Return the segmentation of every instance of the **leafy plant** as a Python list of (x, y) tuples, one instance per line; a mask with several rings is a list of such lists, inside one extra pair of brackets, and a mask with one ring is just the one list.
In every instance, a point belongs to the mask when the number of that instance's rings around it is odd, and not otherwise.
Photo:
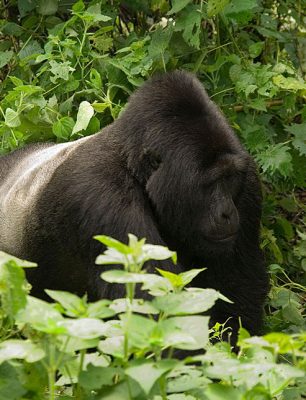
[[(212, 307), (217, 300), (228, 301), (223, 295), (212, 289), (201, 289), (188, 286), (194, 277), (206, 271), (193, 269), (177, 275), (160, 269), (159, 275), (146, 273), (144, 264), (151, 259), (162, 260), (170, 258), (175, 262), (177, 255), (164, 247), (146, 244), (144, 239), (138, 240), (134, 235), (130, 235), (128, 245), (106, 236), (96, 236), (98, 240), (109, 248), (96, 259), (98, 264), (121, 264), (124, 268), (105, 271), (101, 276), (107, 282), (125, 284), (127, 297), (111, 301), (102, 299), (94, 303), (88, 303), (86, 296), (81, 298), (68, 292), (49, 290), (45, 291), (56, 303), (48, 303), (30, 296), (23, 268), (36, 266), (2, 253), (0, 259), (0, 292), (2, 307), (1, 323), (2, 339), (0, 346), (0, 399), (18, 399), (22, 398), (43, 399), (69, 398), (88, 399), (193, 399), (238, 398), (251, 398), (260, 393), (268, 399), (286, 393), (295, 382), (303, 382), (294, 388), (299, 392), (305, 386), (305, 334), (288, 335), (274, 333), (261, 338), (250, 338), (247, 332), (241, 328), (239, 341), (240, 349), (238, 354), (232, 353), (229, 343), (221, 342), (214, 345), (209, 344), (209, 317), (201, 315)], [(138, 284), (151, 295), (151, 300), (135, 299), (135, 289)], [(179, 359), (175, 358), (177, 350), (196, 350), (199, 354)], [(283, 354), (293, 358), (291, 363), (277, 363), (278, 357)]]

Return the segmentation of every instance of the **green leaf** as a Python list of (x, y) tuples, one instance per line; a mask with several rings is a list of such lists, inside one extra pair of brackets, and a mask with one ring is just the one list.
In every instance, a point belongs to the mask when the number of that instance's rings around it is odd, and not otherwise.
[(5, 363), (0, 366), (0, 400), (18, 400), (22, 399), (22, 396), (27, 392), (21, 384), (19, 379), (20, 377), (20, 373), (17, 368), (9, 363)]
[(237, 389), (231, 386), (227, 386), (223, 384), (219, 383), (215, 383), (208, 385), (207, 389), (205, 389), (205, 395), (207, 396), (207, 400), (223, 400), (227, 399), (236, 400), (243, 400), (244, 397), (242, 393)]
[(53, 132), (56, 137), (63, 139), (68, 140), (72, 133), (73, 128), (75, 124), (73, 118), (66, 116), (65, 116), (53, 124), (52, 129)]
[(93, 303), (89, 303), (88, 306), (87, 312), (87, 316), (91, 318), (108, 318), (116, 314), (115, 313), (109, 306), (112, 303), (108, 300), (100, 300), (98, 301)]
[(1, 68), (8, 64), (11, 59), (13, 56), (14, 52), (10, 50), (7, 51), (1, 52), (0, 53), (0, 68)]
[(51, 68), (50, 69), (51, 73), (55, 76), (52, 77), (51, 75), (50, 79), (54, 85), (57, 81), (57, 79), (62, 79), (66, 81), (68, 81), (70, 74), (71, 71), (72, 73), (75, 69), (70, 66), (71, 65), (70, 61), (62, 62), (60, 63), (54, 60), (50, 60), (49, 65), (50, 63)]
[(152, 303), (155, 307), (167, 315), (197, 314), (204, 312), (210, 309), (220, 297), (220, 293), (212, 289), (208, 289), (190, 288), (186, 291), (177, 293), (171, 293), (161, 297), (155, 298)]
[(193, 350), (204, 349), (209, 341), (209, 329), (208, 325), (209, 321), (209, 317), (199, 316), (184, 316), (180, 317), (172, 317), (160, 322), (159, 325), (163, 332), (164, 339), (164, 344), (169, 346), (173, 346), (178, 349)]
[(129, 367), (125, 369), (125, 374), (129, 376), (137, 382), (143, 390), (146, 395), (149, 394), (153, 386), (159, 378), (174, 368), (179, 362), (175, 360), (163, 360), (156, 362), (149, 361), (145, 360), (138, 360), (130, 362)]
[(122, 313), (128, 311), (126, 310), (130, 309), (134, 312), (144, 314), (158, 314), (158, 309), (155, 308), (151, 302), (145, 301), (142, 299), (133, 299), (131, 305), (127, 299), (116, 299), (111, 303), (110, 308), (116, 312), (116, 314)]
[(87, 128), (88, 124), (94, 113), (94, 110), (90, 103), (86, 101), (82, 101), (79, 106), (79, 109), (77, 115), (77, 119), (72, 131), (72, 135), (78, 132)]
[(35, 329), (44, 332), (52, 334), (59, 334), (66, 333), (66, 329), (62, 327), (58, 326), (58, 322), (62, 321), (64, 319), (59, 312), (50, 304), (42, 300), (35, 298), (31, 296), (27, 296), (27, 303), (24, 309), (20, 310), (16, 317), (16, 321), (20, 323), (24, 323), (29, 324)]
[(22, 60), (27, 58), (32, 59), (34, 60), (38, 54), (44, 53), (43, 52), (43, 50), (39, 42), (35, 40), (31, 40), (26, 46), (22, 48), (18, 54), (19, 59)]
[(207, 13), (209, 18), (210, 18), (222, 12), (225, 7), (229, 2), (229, 0), (208, 0), (207, 7)]
[(18, 112), (10, 108), (7, 108), (5, 112), (5, 124), (9, 127), (17, 127), (21, 125), (21, 123)]
[(80, 298), (74, 294), (67, 292), (63, 291), (45, 290), (45, 291), (51, 298), (57, 302), (62, 305), (65, 310), (65, 314), (69, 316), (79, 317), (84, 315), (86, 312), (86, 306), (83, 299)]
[(14, 261), (18, 266), (25, 268), (32, 268), (37, 267), (37, 264), (35, 263), (24, 260), (18, 258), (1, 251), (0, 252), (0, 266), (3, 264), (5, 264), (10, 261)]
[(14, 22), (7, 22), (1, 29), (2, 32), (6, 35), (10, 35), (18, 37), (24, 33), (25, 32), (23, 28), (19, 25)]
[(154, 58), (160, 56), (168, 49), (169, 43), (171, 39), (173, 31), (173, 29), (172, 24), (171, 26), (164, 29), (162, 27), (158, 27), (155, 31), (152, 37), (148, 50), (150, 57)]
[(89, 364), (86, 371), (82, 371), (79, 376), (79, 380), (78, 381), (81, 386), (87, 390), (92, 390), (99, 389), (104, 386), (113, 386), (115, 378), (118, 380), (120, 373), (122, 374), (120, 369), (111, 367), (102, 367), (96, 366)]
[(7, 360), (16, 359), (23, 359), (27, 362), (32, 363), (37, 361), (43, 358), (45, 354), (44, 350), (37, 345), (28, 340), (21, 340), (13, 339), (5, 341), (0, 344), (0, 364)]
[(82, 18), (91, 22), (106, 22), (112, 19), (111, 18), (111, 17), (101, 14), (101, 4), (99, 3), (88, 7), (86, 11), (83, 14)]
[(67, 319), (63, 321), (58, 322), (58, 327), (64, 327), (69, 336), (76, 337), (82, 339), (92, 339), (100, 337), (105, 335), (107, 325), (99, 319), (89, 318), (80, 318), (76, 320), (69, 320)]
[(171, 10), (168, 11), (167, 15), (171, 15), (175, 13), (177, 13), (187, 6), (191, 1), (192, 0), (173, 0), (172, 2), (172, 6)]
[(248, 22), (252, 17), (255, 11), (255, 10), (258, 6), (258, 1), (256, 0), (231, 0), (229, 4), (225, 7), (224, 11), (224, 15), (229, 18), (233, 19), (238, 23), (243, 24)]
[(294, 136), (294, 138), (292, 141), (293, 146), (299, 151), (301, 155), (306, 155), (306, 122), (305, 122), (301, 124), (293, 124), (290, 126), (286, 126), (286, 130)]
[(27, 295), (27, 283), (25, 279), (25, 274), (22, 268), (16, 264), (17, 263), (13, 260), (0, 264), (0, 288), (1, 306), (3, 310), (9, 317), (14, 318), (19, 311), (23, 309), (26, 305), (27, 301), (26, 297)]
[(102, 279), (110, 283), (141, 283), (145, 282), (149, 279), (148, 274), (145, 274), (128, 272), (124, 270), (110, 270), (112, 271), (107, 271), (102, 273), (101, 276)]
[(179, 31), (183, 31), (182, 35), (187, 44), (194, 47), (198, 49), (200, 48), (200, 41), (201, 27), (202, 15), (199, 10), (198, 6), (194, 5), (189, 5), (183, 12), (179, 19), (176, 21), (175, 30)]
[(306, 84), (303, 80), (299, 80), (295, 78), (291, 77), (285, 77), (282, 75), (278, 75), (273, 77), (273, 83), (277, 86), (283, 89), (287, 90), (291, 90), (295, 92), (299, 90), (306, 90)]
[(277, 171), (282, 175), (286, 177), (291, 175), (293, 169), (292, 162), (292, 157), (289, 152), (290, 148), (286, 145), (282, 143), (277, 143), (279, 144), (269, 146), (262, 152), (256, 155), (256, 158), (262, 167), (263, 171), (266, 172), (274, 173)]
[(94, 238), (102, 243), (106, 246), (110, 248), (112, 248), (116, 250), (120, 253), (125, 254), (129, 254), (132, 252), (128, 245), (125, 244), (115, 239), (105, 235), (96, 235), (98, 236), (94, 236)]
[(37, 10), (39, 14), (44, 15), (51, 15), (55, 14), (58, 8), (58, 0), (39, 0), (38, 2), (38, 6)]

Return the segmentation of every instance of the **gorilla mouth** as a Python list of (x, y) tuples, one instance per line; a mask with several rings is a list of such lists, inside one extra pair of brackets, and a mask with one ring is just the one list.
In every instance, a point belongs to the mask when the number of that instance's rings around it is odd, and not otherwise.
[(209, 237), (208, 240), (215, 243), (227, 243), (233, 241), (237, 236), (237, 232), (236, 232), (232, 234), (231, 235), (215, 237)]

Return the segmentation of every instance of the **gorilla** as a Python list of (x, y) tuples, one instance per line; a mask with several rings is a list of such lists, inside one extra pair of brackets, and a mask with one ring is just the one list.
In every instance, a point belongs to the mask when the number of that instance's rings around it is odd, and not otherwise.
[(211, 312), (212, 323), (228, 321), (235, 333), (240, 323), (252, 334), (259, 334), (262, 324), (263, 306), (268, 288), (268, 281), (262, 253), (259, 246), (259, 234), (261, 211), (261, 190), (254, 162), (241, 144), (217, 107), (209, 98), (201, 83), (194, 75), (179, 70), (157, 76), (148, 81), (131, 96), (125, 109), (117, 120), (97, 134), (68, 143), (58, 144), (32, 144), (0, 158), (0, 250), (39, 263), (39, 268), (27, 272), (35, 296), (44, 297), (44, 288), (72, 291), (80, 295), (87, 292), (90, 299), (123, 297), (123, 286), (103, 282), (99, 277), (102, 269), (94, 264), (96, 256), (102, 252), (101, 244), (91, 239), (95, 234), (106, 234), (126, 243), (128, 232), (146, 238), (148, 243), (165, 245), (178, 253), (178, 265), (168, 261), (148, 263), (147, 268), (151, 272), (158, 266), (177, 273), (190, 268), (207, 267), (192, 284), (200, 287), (216, 289), (232, 300), (233, 304), (218, 301)]

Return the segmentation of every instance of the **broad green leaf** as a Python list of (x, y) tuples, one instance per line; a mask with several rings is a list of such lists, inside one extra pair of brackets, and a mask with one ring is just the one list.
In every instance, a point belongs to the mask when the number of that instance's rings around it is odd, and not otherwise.
[(191, 282), (194, 278), (202, 272), (206, 270), (206, 268), (202, 268), (200, 269), (192, 269), (185, 272), (179, 274), (182, 279), (183, 283), (184, 287), (185, 286)]
[(127, 299), (116, 299), (111, 303), (110, 308), (119, 314), (125, 312), (129, 309), (130, 309), (134, 312), (144, 314), (158, 314), (158, 310), (150, 303), (152, 302), (145, 301), (142, 299), (133, 299), (133, 303), (129, 304)]
[(26, 59), (31, 59), (34, 64), (34, 59), (38, 56), (36, 55), (43, 53), (43, 50), (40, 44), (37, 40), (31, 40), (26, 46), (22, 48), (18, 54), (19, 59), (22, 60)]
[(68, 320), (68, 319), (58, 322), (58, 326), (64, 327), (66, 331), (70, 336), (75, 337), (82, 339), (92, 339), (104, 336), (106, 331), (106, 327), (105, 323), (98, 319), (90, 318), (80, 318), (73, 320)]
[(94, 113), (94, 110), (90, 103), (86, 101), (82, 101), (80, 104), (79, 109), (77, 115), (77, 120), (73, 128), (72, 133), (73, 134), (86, 129), (88, 125), (90, 120)]
[(87, 312), (87, 316), (91, 318), (108, 318), (114, 315), (115, 315), (115, 313), (109, 306), (112, 302), (108, 300), (100, 300), (93, 303), (89, 303), (88, 305)]
[(138, 360), (132, 361), (129, 365), (125, 370), (125, 374), (129, 376), (135, 380), (142, 388), (146, 395), (148, 395), (152, 388), (159, 378), (174, 368), (179, 362), (175, 360), (168, 360), (164, 359), (156, 362), (144, 360)]
[(171, 10), (168, 11), (167, 15), (171, 15), (175, 13), (177, 13), (187, 6), (191, 1), (192, 0), (173, 0), (172, 2), (172, 6)]
[(107, 271), (102, 273), (101, 276), (102, 279), (110, 283), (141, 283), (146, 282), (149, 278), (148, 274), (134, 273), (123, 270), (110, 270), (112, 271)]
[(146, 260), (152, 260), (150, 259), (157, 260), (165, 260), (171, 258), (174, 263), (176, 263), (177, 259), (176, 252), (171, 251), (166, 247), (157, 245), (145, 244), (142, 247), (144, 254)]
[(45, 354), (44, 350), (37, 345), (28, 340), (22, 340), (12, 339), (2, 342), (0, 345), (0, 364), (7, 360), (16, 359), (23, 359), (27, 362), (32, 363), (37, 361), (43, 358)]
[(163, 339), (165, 345), (171, 345), (179, 349), (192, 350), (197, 350), (205, 348), (209, 340), (209, 317), (203, 316), (183, 316), (181, 317), (172, 317), (160, 322), (159, 326), (163, 333)]
[(77, 316), (83, 316), (86, 312), (86, 306), (84, 300), (75, 295), (75, 294), (63, 291), (45, 290), (45, 291), (51, 298), (57, 302), (62, 305), (65, 310), (65, 314), (76, 317)]
[[(6, 35), (12, 35), (17, 37), (21, 35), (25, 32), (24, 28), (14, 22), (7, 22), (2, 28), (1, 26), (1, 31)], [(1, 55), (0, 57), (1, 59)]]
[(96, 366), (89, 364), (86, 370), (80, 373), (78, 383), (84, 388), (88, 390), (92, 390), (99, 389), (104, 386), (112, 386), (114, 383), (115, 376), (118, 381), (119, 376), (122, 375), (122, 371), (118, 368), (108, 367), (102, 367)]
[(44, 332), (52, 334), (61, 334), (67, 332), (65, 328), (58, 325), (59, 322), (63, 320), (62, 316), (54, 307), (54, 306), (42, 300), (35, 298), (31, 296), (27, 296), (27, 303), (25, 308), (19, 311), (15, 320), (19, 323), (25, 323), (31, 325), (35, 329)]
[(38, 8), (37, 10), (39, 14), (44, 15), (50, 15), (55, 14), (58, 8), (58, 0), (39, 0), (38, 4)]
[(0, 68), (1, 68), (8, 64), (11, 59), (13, 56), (14, 52), (10, 50), (6, 51), (1, 51), (0, 54)]
[[(244, 398), (243, 393), (238, 389), (231, 386), (227, 386), (223, 384), (219, 383), (213, 383), (209, 385), (208, 386), (206, 390), (205, 388), (205, 393), (207, 400), (223, 400), (227, 399), (234, 400), (243, 400)], [(262, 398), (264, 397), (259, 396)]]
[(229, 0), (208, 0), (207, 7), (207, 13), (209, 18), (210, 18), (222, 12), (225, 7), (229, 2)]
[(101, 341), (100, 341), (98, 346), (99, 350), (106, 354), (110, 355), (117, 358), (124, 358), (124, 336), (114, 336)]
[(10, 108), (7, 108), (5, 112), (5, 124), (9, 127), (17, 127), (21, 125), (21, 123), (18, 112)]
[(67, 140), (71, 136), (73, 128), (75, 124), (75, 123), (72, 117), (65, 116), (53, 124), (52, 128), (53, 134), (59, 138)]
[(134, 314), (130, 316), (127, 314), (120, 314), (119, 318), (122, 322), (123, 330), (128, 337), (129, 348), (141, 349), (145, 349), (150, 348), (150, 341), (151, 335), (154, 340), (154, 330), (157, 326), (156, 321), (150, 319), (140, 315)]
[(204, 312), (210, 309), (220, 297), (220, 293), (212, 289), (205, 289), (191, 288), (187, 291), (176, 293), (171, 293), (161, 297), (155, 298), (152, 303), (155, 307), (167, 315), (175, 315), (192, 314), (196, 314)]

